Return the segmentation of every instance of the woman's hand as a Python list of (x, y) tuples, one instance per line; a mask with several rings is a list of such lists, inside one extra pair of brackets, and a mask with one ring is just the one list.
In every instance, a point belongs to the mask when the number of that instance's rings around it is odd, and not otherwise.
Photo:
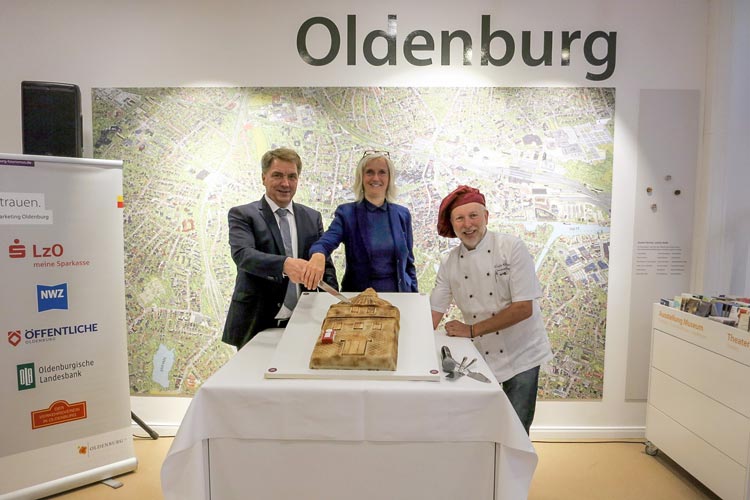
[(321, 253), (315, 253), (310, 258), (305, 267), (303, 275), (303, 283), (307, 289), (312, 290), (316, 289), (323, 276), (325, 269), (325, 256)]

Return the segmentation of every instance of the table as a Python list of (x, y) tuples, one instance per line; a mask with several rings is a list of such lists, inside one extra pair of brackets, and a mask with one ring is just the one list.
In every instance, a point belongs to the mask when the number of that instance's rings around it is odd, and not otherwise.
[[(264, 374), (284, 330), (262, 331), (204, 384), (193, 399), (160, 471), (165, 499), (279, 498), (337, 499), (428, 498), (435, 499), (464, 498), (525, 499), (537, 461), (535, 450), (498, 383), (485, 384), (466, 377), (453, 381), (421, 381), (265, 379)], [(436, 331), (435, 353), (446, 344), (456, 357), (478, 357), (476, 369), (491, 377), (491, 372), (468, 339), (450, 338)]]

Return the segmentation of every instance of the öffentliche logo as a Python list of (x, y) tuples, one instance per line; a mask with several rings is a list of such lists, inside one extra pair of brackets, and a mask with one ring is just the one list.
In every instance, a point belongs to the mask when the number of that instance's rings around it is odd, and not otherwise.
[(22, 337), (21, 336), (21, 331), (19, 330), (15, 330), (13, 331), (9, 331), (7, 332), (8, 342), (14, 347), (16, 347), (20, 342)]

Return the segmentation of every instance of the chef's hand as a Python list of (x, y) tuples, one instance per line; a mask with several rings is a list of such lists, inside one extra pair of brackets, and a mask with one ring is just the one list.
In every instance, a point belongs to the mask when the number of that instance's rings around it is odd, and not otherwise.
[(446, 323), (445, 325), (446, 335), (454, 337), (465, 337), (469, 338), (471, 333), (470, 326), (456, 320), (453, 320)]

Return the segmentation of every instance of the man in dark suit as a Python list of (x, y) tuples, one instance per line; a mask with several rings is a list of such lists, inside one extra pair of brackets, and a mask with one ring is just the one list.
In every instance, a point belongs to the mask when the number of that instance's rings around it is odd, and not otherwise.
[[(263, 184), (267, 192), (259, 201), (231, 208), (228, 215), (230, 248), (237, 270), (236, 282), (223, 333), (222, 341), (240, 348), (261, 331), (268, 328), (285, 327), (297, 302), (310, 247), (323, 233), (322, 217), (318, 211), (292, 201), (295, 194), (302, 165), (299, 155), (291, 149), (281, 148), (266, 152), (261, 160)], [(338, 289), (334, 267), (328, 258), (323, 280)]]

